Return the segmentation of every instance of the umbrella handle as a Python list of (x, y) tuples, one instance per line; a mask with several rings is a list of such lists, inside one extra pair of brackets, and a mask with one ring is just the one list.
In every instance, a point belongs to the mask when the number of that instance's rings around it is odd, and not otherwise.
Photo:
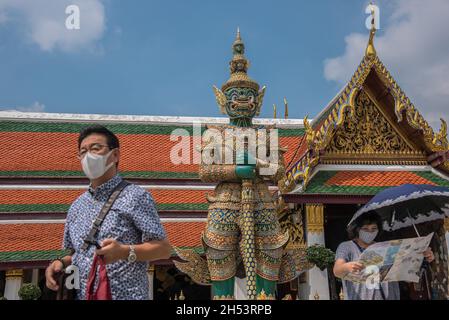
[(415, 231), (418, 237), (421, 237), (414, 222), (413, 221), (412, 217), (411, 216), (408, 207), (407, 209), (407, 213), (409, 217), (410, 218)]
[(395, 224), (395, 217), (396, 211), (394, 208), (393, 211), (390, 223), (390, 228), (394, 226), (393, 225)]
[(423, 266), (422, 269), (422, 275), (424, 276), (425, 286), (427, 287), (425, 287), (429, 300), (432, 300), (431, 291), (430, 289), (428, 276), (427, 272), (427, 268), (431, 266)]

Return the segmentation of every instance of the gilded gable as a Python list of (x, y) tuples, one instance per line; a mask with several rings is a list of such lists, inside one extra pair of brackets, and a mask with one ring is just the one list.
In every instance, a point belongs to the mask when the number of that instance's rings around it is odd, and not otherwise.
[(382, 112), (371, 99), (366, 92), (362, 90), (356, 96), (353, 116), (346, 117), (343, 123), (335, 131), (332, 138), (325, 150), (323, 158), (327, 162), (337, 162), (342, 161), (346, 162), (359, 163), (384, 162), (397, 163), (404, 159), (405, 164), (414, 164), (424, 160), (424, 154), (420, 151), (415, 149), (411, 143), (397, 131), (382, 113)]

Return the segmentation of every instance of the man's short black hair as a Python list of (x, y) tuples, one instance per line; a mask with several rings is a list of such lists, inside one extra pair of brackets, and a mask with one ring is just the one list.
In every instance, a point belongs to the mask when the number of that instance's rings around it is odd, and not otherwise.
[(82, 129), (79, 135), (78, 142), (78, 149), (80, 149), (81, 144), (83, 140), (87, 137), (92, 134), (100, 134), (105, 136), (107, 140), (108, 147), (111, 149), (119, 148), (119, 141), (116, 135), (105, 127), (100, 125), (94, 125)]

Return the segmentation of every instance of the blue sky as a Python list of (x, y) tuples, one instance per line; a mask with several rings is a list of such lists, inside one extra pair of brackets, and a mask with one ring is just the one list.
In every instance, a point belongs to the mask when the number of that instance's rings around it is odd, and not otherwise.
[[(213, 94), (212, 85), (220, 86), (229, 76), (228, 63), (231, 57), (231, 45), (239, 25), (246, 48), (246, 55), (251, 63), (249, 75), (267, 88), (261, 117), (271, 117), (273, 102), (281, 109), (284, 95), (289, 100), (290, 118), (302, 118), (307, 114), (315, 116), (337, 92), (352, 73), (363, 55), (363, 47), (353, 45), (345, 40), (351, 35), (361, 37), (365, 43), (369, 36), (365, 26), (367, 1), (355, 0), (286, 1), (250, 0), (205, 1), (197, 0), (174, 1), (62, 0), (56, 6), (52, 0), (0, 0), (0, 109), (18, 109), (50, 112), (155, 115), (220, 116)], [(401, 17), (401, 7), (405, 1), (376, 1), (381, 9), (381, 23), (380, 38), (404, 19), (413, 19), (413, 12)], [(81, 30), (63, 30), (66, 16), (63, 9), (70, 3), (79, 4), (81, 12)], [(407, 68), (393, 60), (393, 73), (401, 85), (401, 76)], [(332, 60), (346, 70), (337, 74), (325, 66)], [(46, 21), (56, 21), (56, 27), (45, 29)], [(405, 87), (416, 92), (416, 85), (406, 83)], [(444, 110), (435, 107), (435, 112), (443, 117)]]

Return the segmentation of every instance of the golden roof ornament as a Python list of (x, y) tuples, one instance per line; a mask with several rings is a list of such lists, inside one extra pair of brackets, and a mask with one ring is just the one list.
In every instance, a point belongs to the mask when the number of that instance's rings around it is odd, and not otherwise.
[(234, 43), (234, 44), (239, 43), (243, 44), (242, 40), (241, 39), (240, 30), (238, 26), (237, 29), (237, 34), (236, 39)]
[(284, 113), (284, 118), (287, 119), (288, 119), (288, 103), (286, 98), (284, 96), (284, 108), (285, 106)]
[(230, 64), (230, 69), (231, 75), (227, 82), (221, 88), (223, 92), (227, 89), (233, 87), (244, 87), (253, 88), (254, 90), (259, 91), (259, 84), (253, 80), (247, 75), (247, 71), (249, 67), (249, 62), (244, 55), (245, 50), (245, 46), (242, 40), (239, 28), (238, 27), (236, 38), (232, 46), (233, 53), (233, 57), (229, 64)]
[(370, 35), (367, 47), (365, 53), (366, 56), (371, 57), (375, 57), (377, 54), (376, 50), (374, 46), (374, 39), (376, 31), (375, 20), (375, 11), (373, 3), (371, 2), (369, 6), (370, 6), (371, 12), (371, 26)]

